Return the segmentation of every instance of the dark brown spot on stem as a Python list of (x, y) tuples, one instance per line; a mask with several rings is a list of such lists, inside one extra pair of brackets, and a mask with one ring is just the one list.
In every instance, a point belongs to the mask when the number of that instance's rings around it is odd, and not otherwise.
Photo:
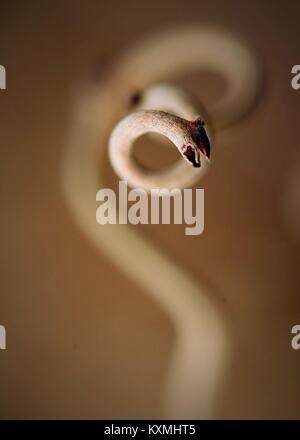
[(200, 167), (200, 162), (196, 161), (196, 157), (195, 150), (191, 145), (188, 145), (185, 150), (184, 153), (185, 157), (192, 163), (194, 167)]
[(134, 107), (140, 103), (142, 97), (142, 93), (139, 91), (134, 92), (136, 93), (131, 94), (130, 98), (129, 99), (129, 104), (130, 108)]

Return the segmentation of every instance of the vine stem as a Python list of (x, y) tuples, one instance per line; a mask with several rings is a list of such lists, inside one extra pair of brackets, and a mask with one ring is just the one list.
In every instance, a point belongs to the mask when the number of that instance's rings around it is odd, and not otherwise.
[[(143, 98), (137, 107), (145, 117), (145, 110), (159, 110), (158, 101), (164, 111), (173, 110), (177, 104), (179, 117), (193, 120), (202, 112), (190, 99), (173, 89), (149, 87), (149, 83), (166, 76), (197, 67), (213, 68), (229, 81), (229, 90), (223, 101), (211, 113), (211, 118), (218, 129), (240, 118), (253, 103), (258, 86), (258, 72), (254, 61), (249, 52), (229, 34), (210, 28), (198, 29), (184, 28), (160, 34), (141, 43), (116, 63), (109, 77), (85, 92), (75, 109), (74, 122), (68, 147), (65, 152), (62, 169), (63, 185), (66, 200), (78, 224), (97, 249), (151, 298), (170, 318), (175, 330), (175, 338), (166, 378), (162, 418), (212, 418), (216, 416), (216, 409), (231, 353), (230, 336), (225, 309), (215, 292), (199, 281), (164, 254), (162, 250), (138, 234), (133, 227), (122, 225), (105, 225), (100, 227), (95, 221), (95, 196), (99, 188), (106, 186), (99, 169), (99, 157), (103, 158), (109, 132), (116, 122), (122, 108), (116, 105), (116, 96), (129, 96), (124, 91), (145, 90)], [(207, 169), (208, 161), (203, 161), (201, 168), (194, 168), (180, 158), (180, 172), (174, 174), (155, 176), (156, 183), (169, 185), (184, 186), (202, 177)], [(116, 164), (122, 144), (111, 143), (113, 166), (122, 173), (125, 168)], [(147, 182), (139, 169), (134, 169), (141, 180), (136, 180), (136, 174), (131, 174), (132, 183), (141, 183), (143, 187), (151, 186), (153, 182)], [(124, 157), (128, 159), (133, 142), (132, 137), (125, 148)], [(169, 92), (176, 102), (168, 110), (166, 97)], [(204, 117), (207, 122), (208, 134), (211, 141), (210, 122)], [(180, 141), (176, 147), (182, 152)], [(196, 145), (189, 139), (198, 154)]]

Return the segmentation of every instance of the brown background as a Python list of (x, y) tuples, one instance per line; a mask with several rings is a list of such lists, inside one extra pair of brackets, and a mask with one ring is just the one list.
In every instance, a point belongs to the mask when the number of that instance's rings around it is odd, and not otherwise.
[[(24, 2), (13, 1), (0, 4), (0, 63), (7, 68), (7, 91), (0, 92), (1, 260), (0, 323), (6, 326), (8, 350), (0, 352), (0, 418), (116, 418), (159, 417), (162, 386), (173, 336), (172, 325), (146, 295), (125, 278), (99, 254), (80, 232), (65, 205), (59, 173), (61, 157), (70, 123), (71, 97), (76, 91), (77, 81), (96, 64), (106, 63), (120, 51), (149, 32), (184, 22), (220, 24), (238, 34), (254, 48), (262, 61), (265, 72), (264, 92), (257, 107), (242, 123), (231, 128), (217, 141), (219, 149), (210, 172), (202, 183), (206, 191), (205, 234), (196, 238), (186, 237), (179, 227), (155, 226), (140, 229), (200, 279), (204, 279), (217, 290), (230, 317), (234, 350), (231, 366), (219, 404), (218, 417), (300, 417), (300, 353), (290, 349), (290, 327), (300, 322), (299, 277), (299, 246), (283, 220), (284, 185), (299, 145), (300, 93), (290, 88), (291, 66), (299, 63), (299, 30), (300, 10), (298, 2), (264, 1), (118, 1), (30, 1)], [(195, 77), (182, 79), (183, 83), (209, 104), (214, 98), (209, 81), (207, 87)]]

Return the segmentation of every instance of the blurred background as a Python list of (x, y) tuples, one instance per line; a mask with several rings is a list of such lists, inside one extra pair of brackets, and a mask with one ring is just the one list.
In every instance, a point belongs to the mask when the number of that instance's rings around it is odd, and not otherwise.
[[(264, 85), (259, 101), (248, 116), (218, 137), (213, 165), (199, 186), (205, 188), (205, 233), (197, 238), (184, 235), (184, 226), (158, 225), (138, 227), (138, 232), (159, 246), (197, 279), (206, 281), (216, 292), (229, 318), (233, 350), (221, 393), (218, 397), (216, 418), (298, 418), (300, 414), (300, 353), (291, 349), (291, 327), (300, 323), (300, 234), (294, 220), (299, 218), (299, 198), (291, 197), (300, 181), (295, 166), (299, 160), (299, 132), (300, 92), (291, 88), (291, 67), (299, 62), (299, 34), (300, 4), (280, 1), (254, 1), (241, 4), (238, 0), (218, 1), (119, 1), (115, 2), (72, 0), (0, 2), (0, 62), (7, 70), (7, 91), (0, 91), (0, 174), (1, 209), (0, 322), (7, 330), (7, 351), (0, 351), (0, 418), (161, 418), (161, 395), (174, 335), (172, 324), (156, 304), (100, 254), (81, 232), (66, 205), (61, 184), (61, 160), (72, 122), (72, 108), (75, 96), (81, 93), (81, 78), (96, 78), (100, 81), (102, 72), (128, 47), (148, 35), (178, 24), (186, 23), (219, 25), (233, 32), (254, 50), (264, 69)], [(194, 93), (209, 107), (222, 92), (223, 85), (221, 79), (202, 72), (191, 72), (178, 80), (179, 84)], [(116, 185), (117, 178), (109, 167), (107, 174), (108, 187)]]

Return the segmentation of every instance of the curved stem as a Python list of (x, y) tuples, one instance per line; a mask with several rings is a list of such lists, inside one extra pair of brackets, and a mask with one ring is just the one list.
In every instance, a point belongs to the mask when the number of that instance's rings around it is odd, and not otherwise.
[[(95, 194), (105, 183), (99, 174), (99, 149), (105, 150), (108, 131), (114, 124), (118, 114), (115, 97), (124, 96), (124, 90), (144, 90), (151, 83), (167, 76), (173, 76), (185, 70), (200, 67), (215, 69), (228, 80), (228, 92), (221, 104), (212, 109), (211, 115), (216, 127), (223, 127), (237, 120), (252, 104), (257, 91), (258, 75), (256, 65), (249, 52), (233, 38), (215, 29), (195, 29), (187, 28), (160, 34), (141, 43), (117, 63), (108, 82), (102, 82), (85, 95), (78, 106), (71, 137), (63, 162), (63, 185), (67, 203), (81, 228), (91, 241), (113, 264), (151, 297), (171, 319), (176, 332), (176, 336), (166, 381), (166, 390), (164, 396), (164, 416), (184, 418), (212, 418), (215, 414), (215, 407), (230, 353), (230, 341), (224, 309), (217, 302), (214, 294), (203, 284), (197, 282), (158, 248), (138, 234), (129, 226), (111, 225), (99, 226), (95, 219)], [(194, 170), (186, 161), (181, 161), (180, 167), (184, 167), (175, 179), (176, 186), (184, 186), (205, 173), (207, 165)], [(184, 113), (179, 116), (192, 120), (199, 113), (189, 100), (176, 97)], [(134, 143), (132, 139), (127, 145), (127, 153)], [(165, 97), (162, 110), (167, 110)], [(144, 186), (146, 181), (137, 181)], [(127, 256), (130, 248), (130, 260)]]
[[(210, 142), (206, 134), (203, 121), (199, 118), (192, 122), (186, 120), (177, 116), (158, 110), (141, 110), (131, 114), (118, 123), (111, 135), (109, 145), (109, 151), (110, 161), (114, 169), (121, 179), (126, 180), (132, 187), (140, 187), (150, 190), (157, 187), (170, 188), (179, 187), (183, 188), (192, 184), (199, 179), (199, 173), (191, 169), (191, 164), (196, 168), (200, 168), (205, 166), (203, 158), (208, 160), (210, 153)], [(133, 146), (136, 139), (144, 134), (150, 132), (154, 132), (165, 136), (170, 139), (180, 152), (185, 161), (180, 160), (174, 165), (160, 172), (151, 172), (140, 165), (134, 158), (132, 154)]]

